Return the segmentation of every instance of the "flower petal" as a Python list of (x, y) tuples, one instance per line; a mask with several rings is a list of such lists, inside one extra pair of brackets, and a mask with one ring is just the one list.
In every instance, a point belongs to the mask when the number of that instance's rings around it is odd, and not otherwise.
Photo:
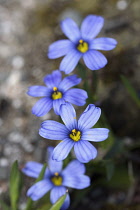
[(90, 45), (90, 49), (100, 50), (104, 50), (108, 51), (106, 50), (111, 50), (115, 48), (117, 44), (117, 41), (116, 40), (112, 38), (107, 38), (103, 37), (101, 38), (97, 38), (91, 41)]
[[(76, 189), (83, 189), (89, 186), (90, 186), (90, 178), (88, 176), (84, 175), (79, 175), (77, 174), (72, 176), (72, 174), (67, 174), (67, 176), (64, 176), (63, 185), (69, 187)], [(74, 172), (73, 173), (74, 175)]]
[(74, 145), (74, 141), (72, 141), (72, 140), (68, 138), (58, 144), (54, 149), (53, 153), (53, 157), (52, 158), (57, 161), (60, 161), (65, 159), (68, 155), (70, 151)]
[(78, 160), (83, 163), (86, 163), (93, 159), (97, 156), (97, 151), (95, 147), (90, 143), (87, 141), (79, 140), (81, 141), (76, 142), (74, 146), (74, 148), (75, 154)]
[(44, 78), (44, 82), (49, 88), (58, 87), (59, 83), (60, 84), (62, 77), (62, 75), (60, 71), (59, 70), (55, 70), (50, 74), (45, 76)]
[(57, 41), (53, 43), (49, 46), (48, 57), (51, 59), (58, 58), (67, 54), (74, 46), (74, 44), (69, 40), (60, 40), (58, 41)]
[(53, 204), (62, 196), (66, 193), (66, 188), (63, 186), (57, 186), (53, 187), (53, 188), (50, 193), (50, 199), (52, 204)]
[(43, 165), (41, 163), (33, 162), (35, 161), (31, 161), (27, 162), (25, 166), (22, 170), (22, 172), (28, 176), (35, 178), (37, 178), (39, 175), (42, 169)]
[(36, 102), (32, 109), (32, 114), (33, 114), (39, 117), (44, 115), (48, 113), (52, 107), (53, 102), (52, 101), (51, 99), (44, 97), (46, 98), (42, 98)]
[(62, 124), (58, 122), (50, 120), (46, 120), (48, 121), (44, 121), (41, 125), (41, 127), (39, 131), (39, 135), (45, 138), (53, 140), (62, 140), (66, 138), (67, 138), (69, 132), (65, 125)]
[(94, 70), (98, 70), (102, 68), (107, 64), (107, 60), (105, 56), (101, 53), (95, 50), (91, 50), (87, 51), (83, 56), (83, 59), (85, 63), (85, 64), (89, 69)]
[(86, 102), (85, 100), (88, 98), (87, 93), (86, 91), (81, 89), (76, 88), (72, 88), (74, 89), (71, 89), (65, 92), (67, 93), (64, 93), (64, 97), (65, 101), (67, 101), (78, 106), (83, 106)]
[(31, 197), (32, 200), (35, 201), (39, 199), (45, 195), (53, 186), (53, 184), (49, 181), (51, 180), (44, 180), (40, 181), (35, 184), (30, 188), (29, 189), (27, 192), (27, 196)]
[(82, 134), (81, 140), (85, 140), (97, 142), (103, 141), (108, 138), (108, 136), (109, 130), (106, 128), (96, 128), (92, 129), (88, 129), (83, 131)]
[(62, 98), (60, 99), (53, 100), (53, 108), (56, 115), (60, 115), (60, 106), (63, 104), (65, 104), (65, 100)]
[(68, 89), (74, 86), (79, 84), (80, 83), (82, 79), (77, 77), (77, 75), (71, 75), (66, 77), (62, 80), (62, 81), (58, 87), (59, 90), (67, 91)]
[(61, 21), (61, 25), (60, 25), (63, 32), (71, 41), (75, 42), (79, 39), (80, 39), (81, 36), (80, 31), (76, 23), (70, 18), (66, 18), (65, 20)]
[(62, 173), (65, 177), (66, 176), (69, 174), (71, 177), (71, 173), (73, 175), (74, 174), (78, 176), (79, 174), (79, 176), (85, 173), (86, 169), (84, 164), (83, 164), (77, 160), (72, 160), (74, 161), (71, 161), (63, 171)]
[(81, 115), (78, 121), (78, 127), (82, 132), (82, 130), (90, 128), (95, 125), (99, 118), (101, 114), (101, 109), (92, 104), (89, 104), (85, 110)]
[(63, 163), (63, 161), (59, 161), (59, 162), (55, 160), (52, 159), (53, 152), (54, 148), (52, 147), (48, 147), (47, 151), (48, 155), (48, 159), (47, 157), (48, 162), (48, 166), (50, 170), (53, 174), (57, 172), (60, 173), (62, 169)]
[(82, 36), (83, 38), (88, 39), (88, 38), (91, 39), (98, 35), (98, 34), (102, 28), (104, 23), (104, 18), (103, 18), (100, 16), (92, 15), (88, 15), (83, 21), (81, 26), (81, 30)]
[(66, 75), (67, 74), (68, 74), (73, 71), (76, 66), (77, 65), (79, 61), (82, 56), (82, 53), (78, 52), (78, 51), (74, 49), (70, 51), (62, 60), (60, 64), (60, 68), (59, 66), (60, 71), (64, 71)]
[(66, 198), (60, 210), (64, 210), (68, 209), (68, 208), (70, 205), (70, 197), (68, 193), (66, 197)]
[(68, 131), (72, 131), (73, 129), (77, 129), (77, 126), (76, 113), (74, 108), (70, 103), (66, 102), (66, 103), (61, 105), (60, 110), (60, 115), (67, 128), (70, 130)]
[(43, 97), (44, 96), (49, 97), (51, 94), (51, 90), (48, 88), (44, 86), (32, 86), (30, 87), (29, 88), (27, 94), (34, 97)]

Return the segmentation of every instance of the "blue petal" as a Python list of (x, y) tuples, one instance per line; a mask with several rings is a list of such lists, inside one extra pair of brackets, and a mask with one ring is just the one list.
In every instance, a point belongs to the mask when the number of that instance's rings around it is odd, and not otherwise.
[(81, 82), (81, 78), (78, 78), (77, 75), (71, 75), (66, 77), (62, 80), (62, 81), (58, 87), (59, 90), (67, 91), (68, 89), (74, 86), (79, 84)]
[(74, 161), (71, 161), (63, 171), (62, 174), (65, 176), (67, 176), (69, 173), (70, 177), (72, 173), (73, 176), (73, 174), (77, 175), (81, 175), (85, 173), (86, 169), (84, 164), (83, 164), (77, 160), (72, 160)]
[(64, 71), (66, 75), (67, 74), (68, 74), (73, 71), (76, 66), (77, 65), (79, 61), (82, 56), (82, 53), (78, 52), (78, 51), (74, 49), (70, 51), (62, 60), (60, 64), (60, 68), (59, 66), (60, 71)]
[(108, 138), (108, 136), (109, 130), (105, 128), (96, 128), (92, 129), (89, 129), (85, 130), (82, 132), (82, 136), (81, 140), (86, 140), (90, 141), (99, 142), (104, 140)]
[(41, 163), (33, 162), (35, 161), (30, 161), (28, 162), (27, 162), (25, 166), (22, 170), (22, 172), (28, 176), (36, 178), (38, 177), (42, 169), (43, 165)]
[(30, 87), (29, 88), (27, 94), (34, 97), (44, 97), (42, 96), (50, 97), (51, 95), (51, 90), (48, 88), (44, 86), (32, 86)]
[(89, 104), (85, 110), (81, 115), (78, 121), (78, 127), (82, 132), (82, 130), (90, 128), (95, 125), (99, 118), (101, 114), (101, 109), (92, 104)]
[(69, 40), (60, 40), (55, 42), (49, 46), (48, 57), (51, 59), (58, 58), (67, 54), (74, 46), (74, 44)]
[(107, 60), (105, 56), (101, 53), (95, 50), (91, 50), (87, 51), (83, 56), (83, 59), (85, 63), (85, 64), (89, 69), (94, 70), (98, 70), (102, 68), (107, 64)]
[(38, 200), (39, 199), (45, 195), (53, 186), (53, 184), (49, 181), (51, 180), (44, 180), (40, 181), (35, 184), (30, 188), (29, 189), (27, 192), (27, 196), (28, 196), (34, 201)]
[(65, 104), (65, 100), (62, 98), (60, 99), (53, 100), (53, 108), (56, 115), (60, 115), (60, 106), (63, 104)]
[(104, 23), (104, 18), (100, 17), (102, 16), (88, 15), (83, 21), (81, 27), (81, 29), (82, 37), (86, 39), (91, 39), (95, 37), (97, 34), (98, 36), (98, 34), (102, 28)]
[(71, 104), (66, 102), (65, 104), (61, 105), (60, 110), (60, 115), (67, 128), (71, 131), (74, 129), (77, 129), (77, 125), (76, 114), (75, 110)]
[(53, 187), (53, 188), (50, 193), (50, 199), (52, 204), (53, 204), (62, 196), (66, 193), (66, 188), (63, 186), (57, 186)]
[(90, 49), (100, 50), (104, 50), (108, 51), (106, 50), (111, 50), (115, 48), (117, 44), (117, 41), (115, 39), (111, 38), (107, 38), (101, 37), (103, 38), (97, 38), (91, 41), (90, 44)]
[(81, 141), (76, 142), (74, 146), (74, 148), (75, 154), (78, 160), (83, 163), (86, 163), (93, 159), (97, 156), (97, 151), (95, 147), (90, 143), (87, 141), (79, 140)]
[(74, 174), (74, 172), (73, 173), (74, 175), (73, 176), (70, 174), (66, 174), (68, 175), (64, 177), (63, 185), (71, 188), (78, 189), (83, 189), (89, 186), (90, 186), (90, 178), (88, 176), (84, 175)]
[(74, 89), (71, 89), (65, 92), (63, 98), (64, 96), (65, 101), (67, 101), (78, 106), (83, 106), (86, 102), (85, 100), (88, 98), (87, 93), (85, 90), (83, 90), (76, 88), (72, 88)]
[(39, 131), (40, 136), (41, 136), (48, 139), (55, 140), (62, 140), (66, 138), (67, 138), (69, 132), (65, 125), (62, 124), (58, 122), (50, 120), (46, 120), (48, 121), (44, 121), (41, 125), (41, 127)]
[(39, 117), (45, 115), (46, 114), (51, 110), (53, 103), (51, 99), (44, 97), (46, 98), (42, 98), (38, 101), (36, 103), (33, 107), (32, 110), (32, 114), (33, 114)]
[(63, 162), (61, 161), (57, 162), (57, 161), (52, 159), (53, 152), (54, 148), (52, 147), (48, 147), (47, 151), (48, 153), (48, 159), (47, 157), (48, 162), (48, 166), (50, 170), (53, 174), (57, 172), (60, 173), (62, 169)]
[(81, 36), (80, 31), (77, 25), (72, 19), (68, 18), (64, 19), (66, 20), (61, 21), (61, 28), (63, 32), (71, 41), (76, 42), (78, 41), (76, 40), (79, 40)]
[(59, 83), (60, 84), (62, 77), (62, 75), (60, 71), (58, 70), (53, 71), (51, 74), (50, 74), (44, 77), (44, 82), (49, 88), (58, 87)]
[(70, 140), (72, 139), (67, 138), (65, 139), (63, 140), (65, 141), (60, 142), (54, 149), (53, 153), (53, 157), (52, 157), (54, 160), (61, 161), (65, 159), (68, 155), (70, 151), (74, 145), (74, 141)]
[(60, 210), (64, 210), (68, 209), (68, 208), (70, 205), (70, 197), (68, 193), (66, 197), (66, 198)]

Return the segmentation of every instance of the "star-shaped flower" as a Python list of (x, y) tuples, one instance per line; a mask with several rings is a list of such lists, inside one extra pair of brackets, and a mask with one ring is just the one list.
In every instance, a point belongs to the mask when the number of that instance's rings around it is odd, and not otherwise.
[(81, 82), (81, 78), (77, 78), (77, 76), (73, 75), (66, 77), (62, 80), (62, 75), (60, 71), (56, 70), (51, 73), (53, 74), (46, 75), (44, 78), (44, 83), (45, 83), (47, 87), (43, 86), (33, 86), (29, 87), (27, 94), (34, 97), (43, 97), (33, 106), (32, 111), (33, 114), (39, 117), (44, 115), (47, 114), (53, 107), (55, 114), (59, 115), (60, 104), (65, 104), (66, 101), (70, 103), (74, 104), (78, 106), (82, 106), (86, 103), (85, 101), (87, 98), (87, 92), (83, 90), (78, 88), (74, 88), (70, 89), (72, 87), (80, 83)]
[(111, 50), (115, 48), (117, 43), (116, 39), (103, 37), (101, 38), (95, 38), (101, 30), (103, 26), (104, 22), (104, 18), (100, 16), (92, 15), (88, 15), (83, 21), (81, 25), (81, 26), (80, 30), (77, 25), (72, 19), (68, 18), (67, 18), (61, 22), (61, 28), (63, 32), (69, 39), (61, 40), (57, 41), (50, 45), (48, 52), (48, 56), (51, 60), (52, 59), (58, 58), (62, 56), (65, 56), (61, 62), (60, 65), (59, 69), (67, 74), (68, 74), (74, 70), (80, 59), (82, 57), (87, 67), (92, 70), (97, 70), (104, 67), (107, 63), (107, 60), (105, 56), (97, 50)]
[(102, 141), (108, 138), (108, 134), (109, 130), (106, 128), (90, 128), (95, 125), (99, 118), (101, 113), (101, 109), (92, 104), (89, 105), (81, 115), (78, 121), (76, 118), (76, 115), (75, 110), (71, 104), (66, 103), (65, 105), (61, 105), (60, 110), (60, 114), (61, 118), (65, 124), (65, 125), (55, 121), (50, 120), (44, 121), (41, 125), (39, 132), (40, 135), (45, 138), (55, 140), (62, 140), (55, 148), (53, 154), (53, 159), (60, 161), (66, 158), (72, 148), (73, 147), (74, 147), (74, 151), (77, 159), (81, 162), (86, 163), (93, 159), (97, 156), (97, 151), (95, 148), (89, 141), (98, 142)]
[[(53, 147), (48, 147), (48, 168), (46, 168), (45, 174), (43, 180), (40, 181), (33, 185), (27, 192), (27, 196), (31, 197), (31, 199), (35, 201), (39, 199), (44, 196), (47, 192), (51, 190), (50, 195), (50, 199), (52, 204), (54, 204), (60, 197), (66, 193), (68, 187), (78, 189), (83, 189), (89, 186), (90, 184), (90, 179), (88, 176), (84, 175), (85, 171), (85, 166), (77, 160), (74, 160), (70, 162), (66, 168), (62, 170), (63, 163), (62, 161), (58, 162), (54, 160), (52, 160), (52, 157)], [(22, 172), (31, 177), (38, 178), (43, 166), (43, 164), (35, 162), (29, 161), (22, 170)], [(70, 204), (70, 198), (68, 193), (64, 202), (63, 207), (62, 205), (61, 210), (64, 210), (68, 208)]]

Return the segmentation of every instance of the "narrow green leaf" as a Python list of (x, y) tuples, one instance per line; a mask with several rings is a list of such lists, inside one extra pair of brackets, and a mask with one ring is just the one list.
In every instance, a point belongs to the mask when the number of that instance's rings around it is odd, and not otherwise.
[[(43, 166), (43, 167), (38, 177), (35, 182), (36, 183), (42, 180), (43, 179), (46, 168), (47, 165), (46, 162)], [(31, 210), (33, 207), (33, 200), (30, 198), (28, 198), (27, 205), (26, 206), (26, 210)]]
[(60, 210), (60, 209), (64, 202), (66, 198), (67, 194), (67, 192), (65, 195), (61, 196), (58, 200), (50, 209), (51, 210)]
[(112, 177), (114, 172), (114, 168), (115, 170), (114, 164), (112, 160), (104, 160), (103, 163), (104, 167), (105, 165), (107, 179), (110, 180)]
[(15, 161), (12, 166), (11, 172), (10, 175), (10, 198), (11, 202), (12, 210), (17, 210), (18, 202), (22, 186), (22, 176), (20, 170), (18, 168), (18, 163), (19, 162)]
[(129, 81), (124, 75), (120, 75), (122, 81), (128, 92), (139, 108), (140, 106), (140, 100), (138, 96), (138, 95), (135, 90), (132, 86)]

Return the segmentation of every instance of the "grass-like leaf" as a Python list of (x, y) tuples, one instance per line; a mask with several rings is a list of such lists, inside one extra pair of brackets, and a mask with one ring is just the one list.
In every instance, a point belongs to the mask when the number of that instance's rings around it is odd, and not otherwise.
[(67, 194), (67, 192), (65, 195), (61, 196), (58, 200), (49, 210), (60, 210), (60, 209), (62, 206), (66, 198)]

